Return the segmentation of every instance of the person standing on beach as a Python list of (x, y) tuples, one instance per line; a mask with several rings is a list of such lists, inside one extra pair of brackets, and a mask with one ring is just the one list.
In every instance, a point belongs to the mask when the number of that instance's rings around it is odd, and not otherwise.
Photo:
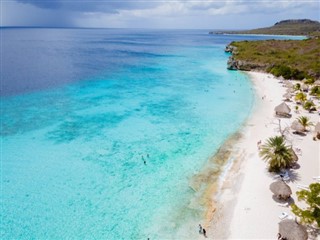
[(199, 226), (199, 234), (202, 234), (202, 229), (203, 229), (200, 223)]
[(206, 233), (206, 231), (203, 227), (203, 234), (205, 238), (207, 238)]

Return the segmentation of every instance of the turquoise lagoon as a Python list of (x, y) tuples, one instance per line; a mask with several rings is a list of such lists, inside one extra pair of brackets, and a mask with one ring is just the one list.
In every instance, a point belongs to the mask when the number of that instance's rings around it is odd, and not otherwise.
[[(3, 45), (1, 120), (1, 239), (147, 239), (182, 238), (180, 228), (186, 222), (202, 222), (202, 209), (190, 209), (189, 205), (196, 193), (189, 187), (190, 178), (202, 170), (208, 160), (229, 136), (236, 132), (248, 116), (252, 108), (254, 96), (249, 79), (243, 73), (226, 70), (227, 55), (223, 50), (226, 44), (233, 40), (267, 38), (261, 37), (210, 35), (205, 31), (170, 31), (95, 29), (2, 29)], [(198, 233), (196, 224), (189, 234)]]

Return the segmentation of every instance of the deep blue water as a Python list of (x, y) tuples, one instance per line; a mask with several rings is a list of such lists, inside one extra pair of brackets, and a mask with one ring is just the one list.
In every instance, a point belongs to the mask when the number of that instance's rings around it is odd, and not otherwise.
[(267, 38), (255, 36), (208, 35), (206, 30), (169, 30), (83, 29), (1, 29), (2, 44), (1, 81), (1, 235), (2, 239), (134, 239), (193, 238), (197, 232), (192, 227), (180, 231), (186, 223), (195, 224), (202, 220), (203, 208), (189, 207), (196, 193), (189, 187), (190, 177), (199, 172), (228, 136), (235, 132), (247, 118), (252, 107), (253, 95), (249, 79), (243, 73), (226, 70), (227, 55), (223, 50), (226, 44), (234, 40)]

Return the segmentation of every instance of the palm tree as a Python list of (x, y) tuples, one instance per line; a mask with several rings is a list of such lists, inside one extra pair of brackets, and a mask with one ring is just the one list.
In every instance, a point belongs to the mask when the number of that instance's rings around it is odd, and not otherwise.
[(301, 92), (300, 92), (296, 94), (295, 99), (298, 103), (299, 102), (304, 103), (307, 99), (307, 98), (306, 94), (305, 94)]
[(298, 122), (304, 127), (304, 131), (307, 131), (307, 127), (312, 126), (313, 124), (308, 117), (304, 116), (299, 116), (301, 117), (297, 118)]
[(314, 111), (316, 110), (315, 105), (313, 102), (314, 101), (308, 100), (310, 101), (306, 101), (303, 106), (304, 108), (305, 109), (309, 111), (309, 112)]
[(271, 172), (278, 172), (283, 168), (287, 168), (291, 166), (294, 162), (294, 159), (290, 150), (290, 147), (285, 144), (285, 141), (283, 136), (276, 136), (268, 139), (266, 143), (261, 146), (260, 155), (264, 161), (268, 162), (268, 171)]

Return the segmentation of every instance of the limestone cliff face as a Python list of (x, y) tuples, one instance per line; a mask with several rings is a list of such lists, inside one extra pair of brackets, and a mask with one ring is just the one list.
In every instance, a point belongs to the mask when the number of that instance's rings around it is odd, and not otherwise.
[(226, 45), (225, 52), (233, 54), (229, 57), (227, 64), (227, 69), (232, 70), (241, 70), (246, 71), (255, 70), (262, 71), (260, 70), (265, 70), (268, 65), (264, 64), (259, 64), (241, 60), (237, 60), (235, 56), (239, 53), (238, 52), (237, 47), (233, 46), (231, 45), (233, 44)]
[(227, 69), (232, 70), (241, 70), (246, 71), (255, 70), (260, 71), (265, 70), (268, 66), (266, 65), (253, 63), (245, 61), (238, 60), (236, 59), (232, 56), (230, 56), (227, 63)]

